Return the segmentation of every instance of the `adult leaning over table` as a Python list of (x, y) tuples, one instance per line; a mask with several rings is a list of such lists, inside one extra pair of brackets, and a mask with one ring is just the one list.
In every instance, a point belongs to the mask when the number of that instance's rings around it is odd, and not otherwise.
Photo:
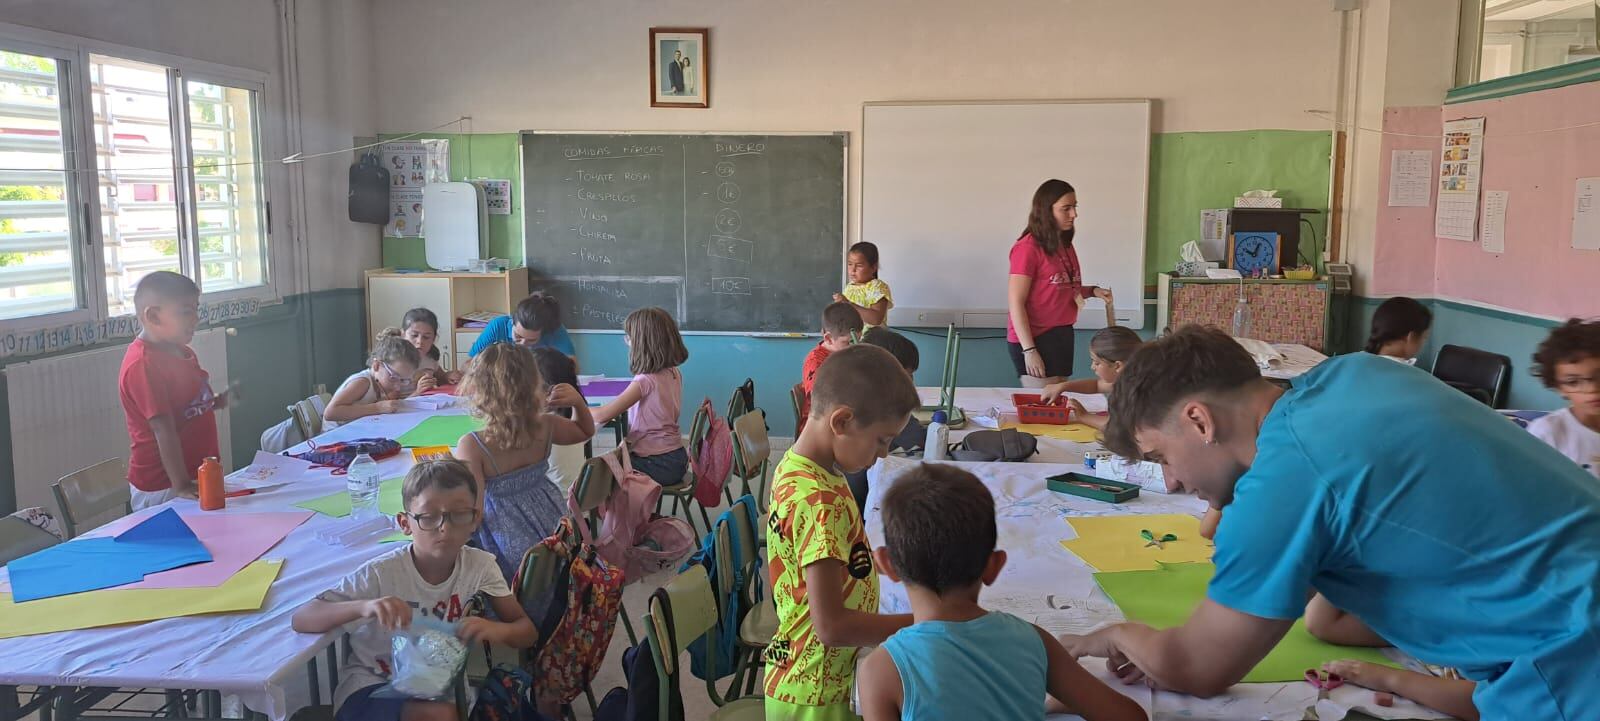
[(1111, 289), (1082, 285), (1082, 269), (1073, 245), (1078, 208), (1075, 188), (1065, 181), (1053, 179), (1043, 182), (1034, 194), (1026, 228), (1010, 249), (1009, 264), (1007, 337), (1013, 363), (1023, 387), (1038, 387), (1065, 379), (1072, 372), (1074, 353), (1074, 325), (1083, 302), (1091, 296), (1111, 302)]
[(1407, 653), (1430, 663), (1451, 666), (1477, 683), (1472, 700), (1484, 719), (1591, 719), (1600, 696), (1600, 487), (1577, 466), (1529, 434), (1512, 431), (1498, 414), (1419, 370), (1362, 352), (1334, 358), (1296, 380), (1287, 392), (1262, 379), (1252, 358), (1224, 332), (1189, 326), (1144, 346), (1130, 358), (1112, 395), (1106, 442), (1115, 453), (1160, 462), (1172, 491), (1192, 490), (1222, 513), (1207, 597), (1183, 625), (1160, 631), (1131, 622), (1062, 640), (1075, 655), (1104, 657), (1120, 678), (1202, 696), (1217, 695), (1241, 679), (1279, 642), (1316, 591)]

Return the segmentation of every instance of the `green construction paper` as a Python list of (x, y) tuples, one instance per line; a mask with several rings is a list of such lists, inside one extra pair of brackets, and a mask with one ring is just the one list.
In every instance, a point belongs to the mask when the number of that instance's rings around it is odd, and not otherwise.
[[(348, 517), (353, 509), (347, 491), (340, 491), (325, 496), (297, 503), (296, 506), (337, 518)], [(402, 494), (403, 478), (396, 477), (382, 481), (379, 494), (379, 509), (381, 513), (392, 516), (404, 510)]]
[(406, 542), (410, 541), (410, 536), (409, 536), (403, 532), (396, 532), (378, 540), (381, 543)]
[[(1163, 564), (1158, 570), (1095, 573), (1095, 580), (1129, 619), (1161, 630), (1183, 624), (1204, 598), (1215, 567), (1208, 563)], [(1306, 669), (1319, 668), (1325, 662), (1342, 659), (1354, 659), (1396, 668), (1401, 667), (1376, 649), (1328, 644), (1309, 635), (1302, 620), (1297, 620), (1282, 640), (1242, 681), (1248, 683), (1290, 682), (1303, 680)]]
[(438, 415), (429, 417), (396, 439), (401, 446), (408, 448), (435, 446), (449, 446), (454, 447), (463, 435), (480, 430), (483, 426), (482, 420), (470, 415)]

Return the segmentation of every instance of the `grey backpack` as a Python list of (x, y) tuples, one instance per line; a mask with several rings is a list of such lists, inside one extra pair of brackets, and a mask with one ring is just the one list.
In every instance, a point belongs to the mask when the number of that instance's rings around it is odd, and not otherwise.
[(1025, 461), (1037, 452), (1037, 438), (1030, 434), (1011, 429), (976, 431), (968, 434), (959, 445), (951, 449), (950, 455), (953, 460), (979, 462), (1018, 462)]

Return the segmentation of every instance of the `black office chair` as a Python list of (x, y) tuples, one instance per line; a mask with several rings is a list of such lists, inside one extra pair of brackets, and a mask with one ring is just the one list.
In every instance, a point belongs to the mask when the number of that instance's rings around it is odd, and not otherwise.
[(1511, 361), (1507, 356), (1469, 347), (1446, 344), (1438, 351), (1433, 366), (1432, 375), (1492, 408), (1504, 409), (1509, 386)]

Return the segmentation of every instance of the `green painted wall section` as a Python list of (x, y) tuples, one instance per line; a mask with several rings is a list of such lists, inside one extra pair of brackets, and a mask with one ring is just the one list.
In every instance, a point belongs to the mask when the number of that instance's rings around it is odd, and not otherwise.
[[(1156, 273), (1173, 270), (1183, 243), (1200, 238), (1200, 210), (1229, 207), (1241, 192), (1254, 189), (1277, 189), (1287, 207), (1315, 208), (1324, 214), (1313, 218), (1317, 249), (1324, 248), (1332, 142), (1329, 133), (1320, 131), (1255, 130), (1228, 132), (1155, 133), (1151, 149), (1151, 179), (1146, 267), (1146, 284), (1156, 284)], [(1092, 205), (1086, 205), (1085, 213), (1093, 214)], [(1307, 239), (1302, 235), (1302, 248), (1308, 248)]]
[[(264, 307), (258, 315), (228, 322), (237, 334), (228, 338), (228, 378), (241, 382), (240, 395), (230, 411), (231, 437), (223, 441), (231, 444), (235, 466), (247, 465), (259, 446), (259, 436), (268, 427), (287, 418), (286, 406), (311, 394), (313, 386), (321, 382), (332, 388), (361, 366), (367, 346), (364, 325), (364, 296), (360, 289), (337, 289), (287, 297), (282, 304)], [(0, 481), (0, 516), (15, 511), (15, 487), (9, 418), (4, 375), (0, 374)], [(77, 348), (70, 353), (83, 352), (92, 348)], [(126, 339), (107, 345), (126, 344)], [(20, 362), (38, 358), (15, 359)]]
[[(511, 180), (511, 215), (488, 215), (488, 247), (492, 257), (511, 259), (513, 266), (520, 265), (524, 256), (519, 136), (515, 133), (474, 134), (443, 133), (427, 133), (415, 139), (446, 139), (450, 141), (450, 174), (453, 181), (482, 178)], [(423, 239), (384, 237), (383, 242), (383, 262), (386, 266), (404, 268), (426, 268)], [(399, 135), (385, 135), (380, 137), (391, 138)]]

